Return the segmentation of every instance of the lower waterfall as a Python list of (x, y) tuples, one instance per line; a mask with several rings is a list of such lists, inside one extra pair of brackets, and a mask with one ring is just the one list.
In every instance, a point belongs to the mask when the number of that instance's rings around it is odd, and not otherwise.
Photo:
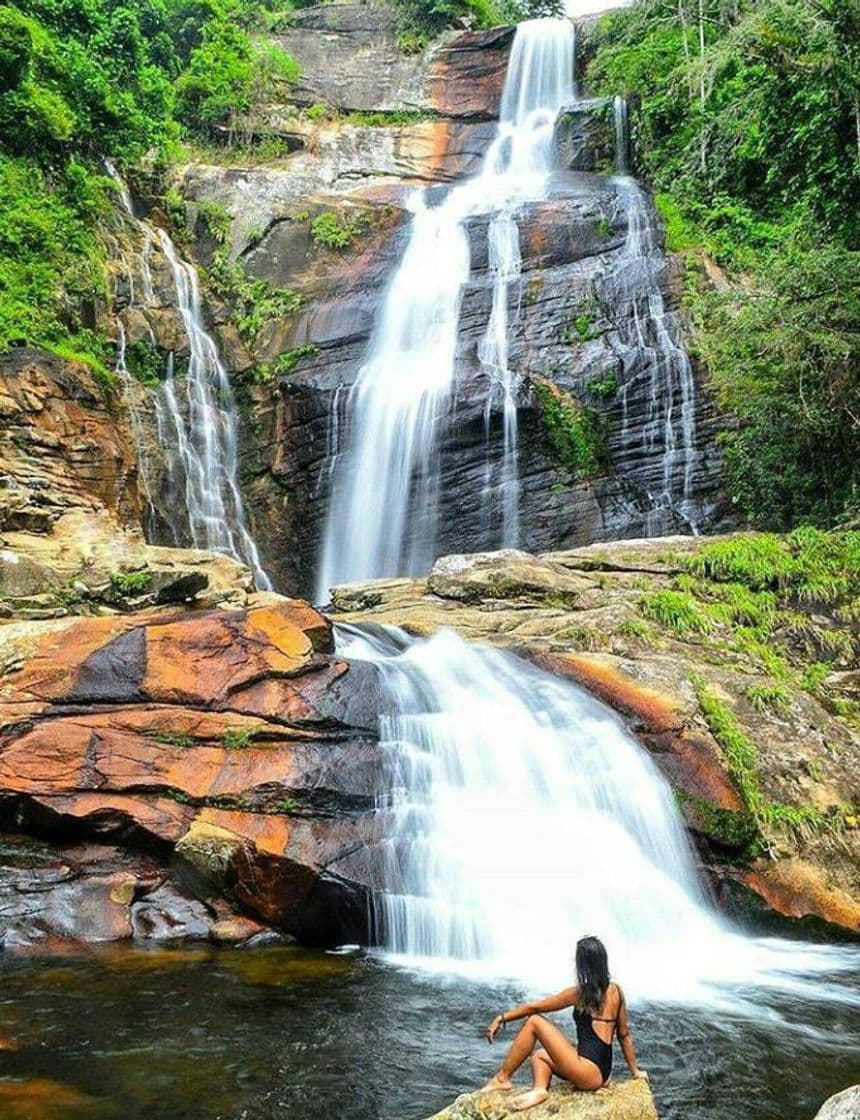
[(786, 989), (801, 997), (857, 1002), (856, 995), (824, 983), (842, 968), (856, 967), (856, 950), (744, 936), (715, 912), (701, 886), (693, 852), (669, 785), (651, 759), (612, 712), (581, 689), (504, 652), (468, 643), (446, 630), (427, 640), (413, 640), (401, 631), (380, 626), (338, 627), (338, 650), (343, 656), (376, 664), (384, 701), (380, 729), (384, 755), (384, 779), (379, 808), (393, 817), (385, 858), (385, 888), (376, 898), (376, 924), (385, 950), (407, 965), (483, 977), (510, 977), (536, 988), (559, 988), (569, 981), (575, 940), (590, 933), (603, 938), (621, 980), (633, 998), (702, 1003), (742, 1003), (752, 987)]

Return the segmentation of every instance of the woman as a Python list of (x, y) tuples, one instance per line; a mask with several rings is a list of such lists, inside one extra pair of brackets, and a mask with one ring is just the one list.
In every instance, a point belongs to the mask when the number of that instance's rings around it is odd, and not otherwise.
[[(649, 1079), (646, 1071), (638, 1068), (628, 1018), (625, 997), (619, 986), (611, 982), (605, 947), (599, 939), (587, 936), (578, 942), (576, 948), (577, 984), (545, 999), (525, 1004), (496, 1016), (487, 1029), (488, 1042), (492, 1043), (499, 1030), (508, 1022), (526, 1019), (500, 1069), (481, 1091), (486, 1092), (513, 1089), (511, 1077), (531, 1054), (533, 1089), (512, 1101), (512, 1108), (518, 1112), (538, 1105), (547, 1099), (550, 1081), (554, 1074), (572, 1083), (577, 1089), (593, 1091), (609, 1083), (612, 1064), (612, 1044), (616, 1029), (627, 1065), (634, 1078)], [(572, 1006), (577, 1033), (577, 1047), (573, 1045), (560, 1029), (543, 1017), (543, 1013), (561, 1010)]]

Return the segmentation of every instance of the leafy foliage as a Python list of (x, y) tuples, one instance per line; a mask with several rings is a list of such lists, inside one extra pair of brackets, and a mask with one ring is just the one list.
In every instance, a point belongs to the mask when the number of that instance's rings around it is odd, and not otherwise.
[(340, 214), (334, 211), (325, 211), (312, 220), (310, 229), (311, 237), (315, 244), (332, 249), (340, 249), (348, 247), (360, 234), (363, 223), (359, 216)]

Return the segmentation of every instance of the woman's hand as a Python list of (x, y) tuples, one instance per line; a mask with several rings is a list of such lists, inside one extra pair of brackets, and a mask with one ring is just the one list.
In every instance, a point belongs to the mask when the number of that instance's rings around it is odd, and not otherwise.
[(633, 1079), (640, 1079), (650, 1084), (650, 1077), (647, 1071), (638, 1067), (632, 1074)]
[(486, 1032), (486, 1036), (489, 1043), (492, 1044), (497, 1034), (503, 1025), (504, 1023), (503, 1019), (501, 1015), (497, 1015), (491, 1022), (488, 1027)]

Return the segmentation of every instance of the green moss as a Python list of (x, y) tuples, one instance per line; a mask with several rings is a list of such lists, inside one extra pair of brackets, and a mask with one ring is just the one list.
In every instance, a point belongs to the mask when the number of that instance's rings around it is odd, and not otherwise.
[(187, 735), (159, 731), (147, 735), (147, 737), (160, 744), (173, 746), (185, 749), (194, 747), (198, 744), (193, 737)]
[(615, 632), (620, 636), (634, 638), (646, 642), (652, 641), (655, 637), (653, 629), (642, 620), (630, 617), (624, 620), (618, 625)]
[(566, 641), (579, 650), (594, 650), (600, 647), (604, 637), (592, 628), (585, 626), (565, 627), (555, 632), (553, 636), (554, 640)]
[(431, 112), (419, 110), (394, 110), (390, 111), (354, 111), (347, 114), (342, 118), (345, 124), (368, 127), (395, 127), (438, 119), (438, 115)]
[(759, 783), (757, 750), (753, 744), (740, 728), (728, 706), (710, 689), (702, 675), (694, 674), (691, 679), (702, 713), (712, 734), (724, 753), (730, 774), (735, 783), (747, 809), (759, 820), (763, 804)]
[(580, 314), (575, 319), (571, 327), (565, 328), (562, 333), (562, 341), (566, 344), (583, 343), (600, 337), (600, 332), (593, 328), (591, 317), (585, 314)]
[(147, 339), (138, 339), (128, 343), (125, 354), (126, 366), (130, 374), (143, 385), (150, 387), (156, 387), (160, 383), (165, 370), (165, 356), (155, 343)]
[(267, 806), (267, 810), (272, 813), (290, 815), (296, 811), (298, 807), (298, 803), (292, 798), (285, 798), (271, 803)]
[(677, 798), (682, 811), (687, 805), (692, 809), (704, 834), (715, 844), (737, 854), (735, 858), (745, 861), (757, 854), (760, 847), (760, 837), (758, 825), (754, 816), (750, 812), (724, 809), (701, 798), (690, 795), (683, 791), (677, 791)]
[(548, 436), (551, 450), (555, 458), (570, 471), (574, 479), (587, 479), (597, 476), (606, 467), (607, 455), (602, 434), (600, 419), (596, 413), (568, 394), (564, 394), (545, 383), (535, 382), (533, 386), (540, 409), (543, 424)]
[(637, 605), (642, 614), (646, 617), (673, 631), (678, 637), (685, 637), (694, 633), (706, 634), (714, 630), (714, 622), (688, 593), (675, 590), (665, 589), (654, 593), (642, 596)]

